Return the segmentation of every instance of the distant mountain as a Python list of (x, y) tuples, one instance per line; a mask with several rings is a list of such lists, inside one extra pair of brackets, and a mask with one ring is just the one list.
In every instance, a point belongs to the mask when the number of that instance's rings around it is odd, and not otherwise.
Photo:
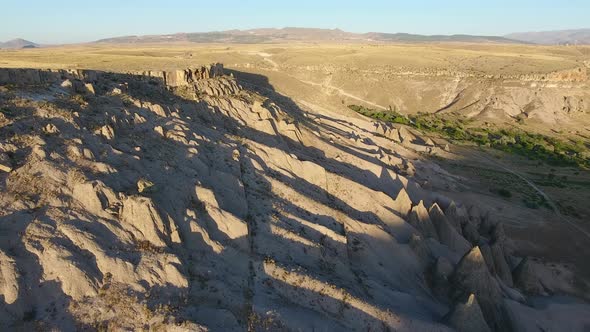
[(97, 43), (151, 43), (174, 42), (219, 43), (266, 43), (296, 41), (326, 41), (349, 42), (361, 41), (386, 42), (466, 42), (489, 43), (518, 43), (517, 41), (502, 37), (492, 36), (448, 35), (434, 35), (430, 36), (402, 33), (393, 34), (372, 32), (362, 34), (347, 32), (337, 29), (297, 28), (290, 27), (279, 29), (272, 28), (245, 30), (232, 30), (216, 32), (188, 33), (181, 33), (165, 35), (125, 36), (98, 40)]
[(213, 32), (183, 33), (164, 35), (124, 36), (98, 40), (97, 43), (150, 43), (173, 42), (185, 42), (208, 43), (212, 42), (229, 43), (265, 43), (285, 41), (297, 41), (358, 40), (363, 39), (361, 35), (350, 33), (337, 29), (332, 30), (328, 29), (300, 28), (285, 28), (279, 29), (270, 28), (266, 29), (238, 30), (232, 30)]
[(545, 31), (537, 32), (532, 32), (514, 33), (504, 36), (508, 38), (531, 43), (553, 45), (557, 44), (561, 45), (568, 44), (590, 44), (590, 29), (578, 29), (574, 30)]
[(364, 35), (369, 39), (379, 41), (404, 42), (462, 42), (485, 43), (521, 43), (520, 41), (498, 36), (483, 36), (459, 34), (453, 35), (423, 35), (403, 33), (369, 33)]
[(19, 39), (15, 39), (5, 42), (0, 42), (0, 49), (15, 49), (30, 48), (34, 48), (39, 47), (39, 45), (33, 42), (18, 38)]

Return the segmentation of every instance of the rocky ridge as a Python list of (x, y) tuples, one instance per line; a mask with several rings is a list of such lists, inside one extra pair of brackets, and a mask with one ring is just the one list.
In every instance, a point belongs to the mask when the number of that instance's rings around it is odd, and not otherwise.
[(524, 310), (537, 311), (529, 303), (529, 297), (551, 292), (550, 286), (542, 284), (533, 271), (543, 268), (515, 255), (500, 220), (475, 206), (465, 206), (429, 189), (425, 175), (437, 168), (420, 157), (422, 153), (445, 153), (444, 148), (406, 127), (302, 109), (278, 93), (258, 94), (249, 89), (254, 84), (223, 73), (221, 64), (179, 71), (118, 74), (84, 70), (52, 71), (0, 69), (0, 85), (10, 85), (0, 90), (0, 192), (0, 326), (11, 328), (106, 329), (227, 330), (362, 330), (441, 331), (512, 330)]

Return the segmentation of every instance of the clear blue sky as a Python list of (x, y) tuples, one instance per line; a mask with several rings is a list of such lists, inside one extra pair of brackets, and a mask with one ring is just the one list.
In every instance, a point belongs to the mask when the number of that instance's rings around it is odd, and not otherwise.
[(1, 0), (0, 5), (0, 42), (19, 37), (42, 43), (60, 43), (90, 41), (107, 37), (127, 35), (157, 34), (290, 26), (303, 27), (336, 28), (354, 32), (405, 32), (423, 34), (459, 34), (501, 35), (513, 32), (581, 28), (590, 28), (590, 0), (393, 0), (363, 0), (359, 1), (311, 0), (284, 1), (278, 0), (206, 0), (202, 1), (176, 0), (89, 0), (66, 1), (62, 0)]

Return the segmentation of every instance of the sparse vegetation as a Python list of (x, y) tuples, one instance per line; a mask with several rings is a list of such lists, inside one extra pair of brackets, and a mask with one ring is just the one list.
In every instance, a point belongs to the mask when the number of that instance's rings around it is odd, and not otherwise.
[(452, 163), (450, 167), (461, 171), (481, 180), (485, 186), (488, 186), (490, 192), (508, 200), (520, 200), (524, 206), (533, 209), (546, 208), (551, 210), (552, 208), (545, 198), (532, 188), (524, 183), (522, 179), (513, 174), (498, 170), (491, 169)]

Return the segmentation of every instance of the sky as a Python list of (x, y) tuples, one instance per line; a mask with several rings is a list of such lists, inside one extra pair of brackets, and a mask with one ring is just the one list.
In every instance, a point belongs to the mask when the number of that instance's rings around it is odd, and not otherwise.
[(0, 42), (15, 38), (22, 38), (40, 43), (70, 43), (92, 41), (103, 38), (128, 35), (163, 34), (182, 32), (199, 32), (270, 27), (294, 27), (337, 28), (352, 32), (403, 32), (421, 34), (448, 34), (503, 35), (513, 32), (590, 28), (590, 0), (366, 0), (355, 1), (343, 0), (299, 0), (295, 1), (265, 0), (102, 0), (95, 1), (37, 0), (1, 0), (0, 5)]

